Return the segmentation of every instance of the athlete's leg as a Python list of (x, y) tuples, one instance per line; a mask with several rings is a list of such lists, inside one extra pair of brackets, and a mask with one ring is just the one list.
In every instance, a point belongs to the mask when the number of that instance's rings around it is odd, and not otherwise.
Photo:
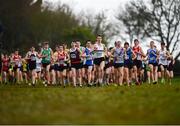
[(71, 68), (72, 74), (71, 75), (74, 88), (75, 86), (76, 88), (76, 69), (75, 68)]
[(56, 83), (58, 84), (60, 80), (60, 77), (59, 72), (56, 68), (55, 73)]
[(99, 73), (98, 68), (99, 66), (98, 65), (94, 65), (94, 81), (96, 85), (99, 81), (98, 78), (99, 80)]
[(51, 72), (52, 78), (52, 83), (53, 85), (56, 84), (56, 73), (54, 69), (53, 68)]
[(28, 77), (27, 72), (24, 72), (24, 75), (25, 83), (28, 83)]
[(65, 88), (66, 85), (66, 70), (65, 68), (62, 72), (62, 83)]
[(134, 76), (135, 81), (138, 82), (138, 75), (137, 66), (133, 66)]
[(78, 69), (77, 71), (78, 73), (78, 77), (79, 85), (82, 86), (82, 69)]
[(151, 72), (149, 71), (148, 71), (147, 72), (148, 84), (151, 84), (151, 78), (150, 80), (151, 76)]
[(105, 62), (103, 60), (100, 64), (99, 71), (99, 81), (101, 85), (103, 82), (104, 72)]
[(6, 83), (7, 83), (7, 74), (4, 70), (2, 73), (2, 81)]
[(114, 66), (112, 66), (111, 69), (111, 73), (110, 77), (111, 75), (110, 79), (111, 77), (111, 82), (114, 83), (115, 83), (115, 81), (114, 70)]
[(95, 71), (94, 70), (94, 66), (92, 66), (91, 78), (91, 82), (95, 82), (94, 81), (95, 76), (94, 78)]
[(174, 76), (173, 70), (171, 70), (170, 73), (170, 84), (172, 84), (172, 80)]
[(166, 72), (168, 82), (170, 85), (170, 71), (168, 69)]
[(48, 85), (49, 83), (50, 85), (50, 64), (46, 66), (45, 73)]
[(81, 69), (82, 81), (83, 84), (87, 83), (85, 82), (86, 78), (85, 69), (84, 67), (82, 68)]
[(91, 84), (92, 72), (92, 66), (88, 66), (87, 71), (88, 75), (87, 73), (88, 81), (89, 86)]
[(62, 85), (63, 83), (63, 72), (61, 70), (59, 73), (59, 84)]
[(164, 77), (165, 79), (165, 70), (163, 65), (160, 65), (161, 73), (161, 83), (164, 83), (165, 82)]
[(35, 85), (35, 81), (36, 77), (35, 69), (31, 70), (31, 76), (32, 84)]
[(19, 68), (17, 68), (16, 73), (16, 80), (17, 78), (16, 82), (19, 83), (20, 81), (20, 74), (19, 70), (20, 72)]
[(154, 74), (153, 65), (151, 64), (149, 64), (150, 72), (151, 79), (154, 84)]
[(125, 79), (128, 86), (130, 86), (129, 83), (129, 68), (126, 67), (124, 68), (125, 72)]
[(124, 67), (120, 67), (119, 70), (119, 76), (120, 74), (119, 79), (119, 85), (122, 86), (123, 84), (124, 72)]
[(105, 77), (106, 82), (107, 85), (109, 85), (110, 81), (110, 67), (108, 67), (105, 72), (106, 73), (106, 77), (105, 75), (106, 78)]
[(129, 78), (130, 84), (133, 80), (133, 68), (129, 68)]
[(71, 84), (73, 83), (72, 71), (71, 68), (70, 68), (67, 73), (68, 77), (68, 83)]
[(119, 73), (118, 68), (116, 68), (114, 69), (115, 77), (115, 83), (118, 84), (119, 84)]
[(154, 80), (157, 84), (158, 78), (158, 72), (157, 74), (158, 67), (156, 66), (153, 67), (154, 71)]

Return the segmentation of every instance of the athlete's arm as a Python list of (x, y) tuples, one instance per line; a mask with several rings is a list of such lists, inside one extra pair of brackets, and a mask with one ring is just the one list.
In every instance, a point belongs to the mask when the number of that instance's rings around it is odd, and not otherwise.
[(149, 54), (149, 51), (147, 50), (146, 56), (150, 55)]
[(114, 57), (114, 54), (113, 56), (115, 49), (114, 47), (111, 51), (111, 57)]
[(160, 55), (160, 50), (157, 50), (157, 59), (159, 59)]
[(170, 58), (171, 56), (169, 51), (166, 51), (166, 58)]
[(146, 57), (146, 56), (143, 50), (142, 49), (141, 47), (140, 50), (141, 56)]
[(137, 56), (133, 50), (131, 48), (132, 53), (133, 57), (132, 55), (132, 60), (134, 60), (138, 57)]
[(52, 54), (54, 54), (52, 49), (50, 47), (50, 54), (53, 59), (54, 57), (54, 55)]
[(29, 53), (28, 51), (25, 57), (25, 59), (30, 59), (29, 54)]
[(70, 59), (68, 52), (65, 52), (66, 60), (67, 61), (71, 60)]
[(46, 58), (47, 56), (48, 55), (43, 55), (43, 49), (42, 49), (40, 54), (40, 58)]
[(176, 61), (175, 60), (172, 56), (173, 60), (173, 65), (174, 65)]

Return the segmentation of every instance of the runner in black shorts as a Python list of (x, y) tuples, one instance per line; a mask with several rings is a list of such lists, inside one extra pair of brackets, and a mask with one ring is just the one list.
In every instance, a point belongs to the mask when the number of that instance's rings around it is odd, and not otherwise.
[(31, 47), (30, 51), (26, 54), (26, 59), (29, 59), (29, 69), (31, 73), (32, 85), (35, 85), (36, 75), (36, 60), (38, 56), (38, 53), (36, 52), (34, 47)]
[(114, 58), (114, 62), (115, 74), (116, 78), (115, 76), (116, 84), (117, 84), (121, 86), (122, 86), (123, 82), (124, 74), (124, 61), (125, 51), (124, 47), (121, 46), (121, 42), (120, 41), (116, 41), (115, 44), (115, 48), (111, 50), (113, 51), (111, 52)]
[(133, 64), (134, 73), (137, 86), (138, 85), (140, 85), (140, 81), (143, 79), (141, 79), (141, 75), (142, 61), (142, 57), (145, 57), (146, 56), (143, 51), (141, 47), (139, 46), (139, 42), (136, 38), (134, 41), (134, 44), (133, 51), (136, 55), (136, 59), (134, 59)]
[(136, 57), (135, 53), (133, 51), (129, 46), (129, 43), (127, 42), (124, 43), (125, 53), (125, 58), (124, 65), (125, 77), (127, 85), (130, 86), (129, 84), (132, 80), (132, 75), (133, 71), (132, 67), (133, 69), (133, 59), (137, 58)]
[(94, 65), (95, 75), (97, 78), (96, 83), (95, 81), (96, 85), (98, 83), (101, 85), (103, 83), (104, 71), (105, 64), (104, 60), (105, 54), (105, 46), (106, 45), (102, 44), (102, 38), (99, 34), (96, 39), (97, 42), (94, 44)]
[(46, 82), (44, 83), (46, 83), (45, 86), (47, 86), (47, 84), (50, 84), (50, 75), (49, 70), (50, 72), (50, 67), (51, 59), (53, 52), (51, 48), (49, 48), (49, 46), (48, 42), (45, 42), (44, 45), (44, 47), (41, 52), (42, 62), (43, 70), (44, 68)]
[(82, 81), (81, 70), (82, 66), (81, 61), (81, 53), (79, 49), (77, 47), (76, 49), (76, 44), (77, 43), (73, 42), (72, 41), (71, 46), (72, 47), (69, 52), (70, 53), (71, 67), (72, 73), (73, 85), (75, 88), (77, 84), (76, 81), (77, 83), (76, 79), (78, 76), (80, 86), (82, 86)]

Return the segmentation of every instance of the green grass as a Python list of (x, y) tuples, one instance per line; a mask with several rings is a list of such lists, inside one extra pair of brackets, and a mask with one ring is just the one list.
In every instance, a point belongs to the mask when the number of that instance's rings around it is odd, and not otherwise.
[(56, 87), (49, 87), (47, 88), (40, 85), (37, 87), (31, 87), (24, 85), (0, 85), (0, 124), (180, 124), (180, 79), (177, 78), (173, 80), (173, 85), (164, 84), (150, 85), (145, 84), (141, 86), (123, 87), (116, 87), (112, 86), (106, 87), (93, 87), (74, 88), (70, 87), (66, 88)]

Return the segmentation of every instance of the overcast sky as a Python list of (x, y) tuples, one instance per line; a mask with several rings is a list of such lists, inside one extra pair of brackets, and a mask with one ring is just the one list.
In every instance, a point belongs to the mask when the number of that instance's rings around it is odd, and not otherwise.
[(122, 5), (126, 5), (124, 4), (128, 2), (131, 0), (43, 0), (45, 1), (52, 2), (56, 5), (59, 1), (62, 5), (64, 3), (68, 4), (72, 8), (76, 15), (77, 14), (78, 14), (83, 11), (83, 12), (87, 13), (88, 12), (96, 14), (101, 12), (103, 11), (105, 12), (107, 16), (109, 21), (111, 21), (115, 20), (115, 19), (114, 15), (115, 17), (118, 11), (119, 11), (118, 8)]
[(82, 10), (92, 10), (96, 13), (100, 12), (104, 10), (105, 11), (109, 10), (110, 11), (115, 12), (119, 6), (120, 5), (124, 4), (130, 0), (46, 0), (44, 1), (49, 1), (55, 3), (59, 2), (64, 3), (66, 3), (70, 5), (76, 12), (80, 12)]
[[(79, 14), (81, 11), (88, 12), (96, 14), (100, 12), (104, 11), (107, 16), (108, 16), (108, 20), (112, 22), (113, 22), (115, 21), (115, 17), (119, 10), (117, 9), (120, 7), (124, 7), (125, 4), (131, 0), (45, 0), (43, 1), (53, 2), (56, 6), (59, 1), (61, 4), (65, 3), (69, 5), (70, 5), (70, 6), (73, 10), (75, 14)], [(112, 39), (110, 44), (109, 42), (109, 46), (113, 46), (115, 44), (113, 44), (115, 40), (120, 40), (120, 38), (119, 36), (115, 36), (113, 40)]]

